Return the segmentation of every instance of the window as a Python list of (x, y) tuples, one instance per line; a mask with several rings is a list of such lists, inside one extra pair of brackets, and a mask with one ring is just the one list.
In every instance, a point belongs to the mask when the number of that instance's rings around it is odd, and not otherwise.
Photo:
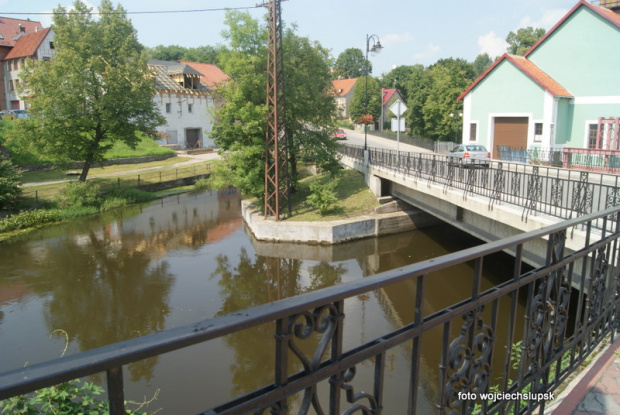
[(598, 148), (597, 141), (598, 143), (598, 133), (597, 135), (598, 129), (598, 124), (589, 124), (588, 127), (588, 148), (593, 149)]
[(14, 60), (13, 63), (13, 70), (19, 70), (19, 64), (18, 60)]
[(470, 141), (477, 141), (477, 123), (470, 123)]
[(166, 113), (171, 113), (171, 105), (170, 103), (166, 103), (165, 106)]
[(49, 44), (49, 48), (53, 50), (54, 48), (55, 50), (55, 46), (53, 41), (52, 40)]
[(188, 102), (188, 113), (192, 113), (193, 108), (193, 104), (189, 104)]
[(535, 135), (542, 135), (543, 131), (543, 124), (541, 123), (535, 123)]
[(10, 80), (9, 83), (9, 89), (10, 91), (14, 91), (14, 85), (13, 80)]

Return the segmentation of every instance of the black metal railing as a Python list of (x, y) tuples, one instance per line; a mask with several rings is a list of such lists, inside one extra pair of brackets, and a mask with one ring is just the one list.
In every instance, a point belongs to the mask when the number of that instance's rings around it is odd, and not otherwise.
[[(106, 372), (111, 415), (124, 413), (123, 367), (131, 363), (268, 324), (275, 336), (273, 382), (247, 394), (205, 410), (202, 414), (291, 413), (332, 413), (353, 414), (428, 413), (419, 407), (423, 395), (439, 413), (541, 413), (557, 388), (607, 337), (617, 332), (620, 315), (620, 293), (617, 270), (620, 206), (516, 236), (478, 246), (347, 283), (215, 318), (0, 374), (0, 400), (76, 378)], [(346, 315), (358, 312), (354, 306), (358, 296), (370, 294), (406, 282), (411, 303), (412, 320), (391, 328), (369, 340), (345, 339)], [(429, 303), (425, 293), (435, 282), (436, 273), (444, 270), (455, 272), (471, 281), (471, 290), (458, 301), (438, 310)], [(382, 399), (388, 382), (386, 368), (393, 352), (406, 353), (409, 366), (406, 390), (400, 402)], [(491, 288), (482, 289), (482, 277), (486, 259), (503, 251), (512, 251), (512, 275)], [(525, 269), (521, 262), (525, 245), (545, 239), (547, 250), (545, 265), (535, 269)], [(565, 244), (575, 226), (583, 226), (586, 234), (579, 248), (569, 251)], [(421, 352), (428, 347), (441, 351), (433, 371), (425, 371), (431, 364)], [(371, 379), (356, 378), (357, 369), (368, 367)], [(493, 392), (512, 394), (515, 399), (499, 399)], [(207, 353), (203, 359), (216, 362), (219, 355)], [(593, 222), (602, 222), (601, 231), (593, 231)], [(165, 408), (172, 413), (182, 413), (178, 408)]]
[[(501, 203), (516, 205), (522, 209), (522, 218), (525, 222), (530, 215), (543, 214), (549, 215), (562, 219), (568, 219), (603, 210), (620, 204), (620, 176), (575, 170), (562, 169), (546, 166), (535, 166), (518, 163), (510, 163), (493, 161), (490, 168), (472, 168), (452, 163), (448, 157), (440, 155), (422, 153), (400, 152), (392, 150), (369, 148), (369, 165), (399, 172), (412, 180), (424, 180), (451, 189), (462, 190), (464, 199), (473, 194), (488, 198), (489, 210)], [(358, 145), (355, 149), (340, 150), (348, 156), (363, 161), (363, 152)], [(595, 227), (600, 228), (601, 223), (594, 223)]]

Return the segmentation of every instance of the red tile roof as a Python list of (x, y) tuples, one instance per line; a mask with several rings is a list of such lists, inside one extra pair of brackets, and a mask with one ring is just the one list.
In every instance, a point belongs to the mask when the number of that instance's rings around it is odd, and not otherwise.
[(352, 78), (346, 79), (336, 80), (332, 81), (333, 88), (336, 93), (336, 96), (344, 96), (348, 94), (351, 89), (355, 84), (358, 78)]
[(525, 74), (555, 97), (573, 97), (573, 95), (561, 85), (537, 66), (526, 58), (525, 57), (506, 54), (504, 54), (467, 88), (457, 99), (458, 100), (462, 99), (472, 90), (491, 72), (502, 62), (505, 60), (509, 61)]
[(389, 101), (396, 91), (396, 89), (382, 89), (383, 97), (383, 101), (382, 105), (386, 105)]
[[(0, 46), (11, 47), (15, 46), (16, 42), (15, 38), (21, 33), (29, 34), (31, 33), (35, 33), (37, 28), (42, 26), (40, 22), (25, 20), (2, 17), (0, 17)], [(20, 28), (20, 24), (24, 28), (23, 33)]]
[(19, 38), (15, 45), (11, 50), (5, 57), (4, 60), (26, 57), (30, 57), (34, 55), (46, 36), (50, 32), (51, 28), (45, 28), (47, 29), (42, 29), (34, 33), (24, 35)]
[(580, 0), (568, 13), (535, 44), (524, 54), (525, 58), (529, 55), (541, 44), (573, 14), (581, 7), (586, 7), (598, 14), (619, 28), (620, 28), (620, 16), (607, 8), (591, 4), (591, 3), (585, 0)]
[(209, 87), (213, 89), (217, 89), (217, 85), (229, 81), (230, 77), (226, 74), (217, 66), (213, 64), (182, 61), (179, 63), (185, 64), (189, 66), (200, 73), (201, 73), (201, 82)]

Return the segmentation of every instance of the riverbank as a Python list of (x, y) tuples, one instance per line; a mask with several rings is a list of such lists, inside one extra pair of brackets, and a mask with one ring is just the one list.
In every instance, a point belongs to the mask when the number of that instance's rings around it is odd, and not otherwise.
[(260, 209), (250, 201), (242, 201), (242, 216), (249, 229), (256, 239), (263, 241), (280, 242), (300, 242), (312, 244), (331, 245), (359, 239), (374, 237), (419, 229), (437, 224), (438, 220), (425, 212), (414, 208), (400, 201), (383, 199), (385, 203), (375, 209), (373, 213), (352, 218), (325, 222), (318, 222), (296, 221), (292, 219), (283, 220), (278, 222), (269, 218), (265, 218)]

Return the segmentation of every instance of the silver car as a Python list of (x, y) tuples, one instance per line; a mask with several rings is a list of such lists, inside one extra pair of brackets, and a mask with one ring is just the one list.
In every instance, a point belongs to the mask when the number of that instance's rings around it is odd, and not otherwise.
[(459, 145), (449, 152), (447, 156), (449, 163), (467, 166), (474, 166), (489, 167), (491, 160), (491, 155), (483, 145), (469, 144), (467, 145)]

